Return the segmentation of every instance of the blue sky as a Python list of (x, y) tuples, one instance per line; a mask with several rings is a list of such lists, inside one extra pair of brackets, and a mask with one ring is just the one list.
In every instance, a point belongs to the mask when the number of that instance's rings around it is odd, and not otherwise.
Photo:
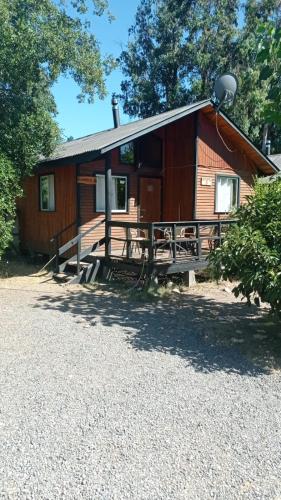
[[(109, 128), (113, 125), (111, 105), (111, 100), (112, 92), (120, 92), (120, 84), (123, 77), (122, 72), (117, 69), (110, 74), (106, 81), (106, 85), (108, 93), (107, 97), (103, 100), (96, 99), (95, 104), (82, 103), (78, 103), (76, 96), (79, 94), (79, 87), (75, 84), (71, 78), (67, 78), (61, 77), (53, 87), (53, 91), (57, 105), (58, 113), (56, 119), (63, 133), (65, 138), (72, 136), (76, 138)], [(109, 0), (109, 6), (111, 13), (115, 16), (115, 20), (110, 24), (105, 16), (100, 18), (96, 17), (94, 21), (94, 32), (100, 44), (102, 55), (111, 54), (118, 57), (123, 47), (125, 47), (128, 39), (128, 29), (133, 23), (139, 0)], [(126, 123), (131, 119), (122, 113), (122, 108), (120, 105), (121, 122)], [(241, 25), (243, 21), (242, 11), (239, 20)]]
[[(69, 78), (61, 77), (52, 89), (57, 103), (58, 113), (56, 119), (63, 132), (66, 137), (72, 136), (75, 138), (112, 127), (111, 94), (120, 90), (120, 83), (122, 79), (122, 74), (120, 70), (114, 70), (107, 79), (106, 84), (108, 92), (108, 96), (103, 100), (98, 100), (93, 104), (89, 104), (85, 103), (79, 104), (76, 97), (79, 93), (79, 87)], [(128, 37), (128, 29), (133, 24), (134, 18), (139, 0), (110, 0), (110, 11), (117, 19), (110, 24), (106, 18), (96, 18), (94, 26), (94, 32), (101, 45), (101, 50), (103, 54), (112, 54), (117, 57), (120, 54), (121, 50), (126, 44)], [(128, 122), (129, 118), (123, 114), (120, 106), (122, 124)]]

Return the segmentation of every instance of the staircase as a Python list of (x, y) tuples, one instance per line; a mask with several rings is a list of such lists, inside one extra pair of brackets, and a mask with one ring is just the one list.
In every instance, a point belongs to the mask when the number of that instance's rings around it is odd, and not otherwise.
[[(76, 221), (55, 235), (50, 241), (55, 244), (55, 253), (54, 257), (55, 263), (55, 269), (53, 276), (56, 281), (67, 284), (75, 284), (90, 283), (94, 282), (96, 278), (101, 265), (101, 259), (94, 255), (105, 243), (105, 238), (102, 238), (86, 248), (82, 248), (83, 239), (103, 224), (105, 223), (105, 219), (104, 219), (93, 226), (86, 231), (79, 234), (61, 246), (59, 246), (59, 242), (63, 233), (71, 228), (72, 226), (77, 225)], [(64, 259), (63, 255), (71, 250), (75, 245), (78, 249), (76, 254)]]

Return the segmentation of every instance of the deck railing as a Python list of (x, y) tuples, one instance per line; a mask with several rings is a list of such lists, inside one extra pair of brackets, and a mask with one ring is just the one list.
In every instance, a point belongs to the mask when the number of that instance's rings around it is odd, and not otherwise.
[[(236, 220), (206, 220), (146, 223), (140, 222), (136, 222), (110, 221), (106, 222), (107, 227), (108, 255), (109, 258), (117, 258), (125, 260), (131, 260), (137, 257), (145, 260), (149, 263), (153, 263), (165, 260), (174, 263), (191, 259), (196, 260), (202, 260), (206, 258), (210, 251), (221, 245), (224, 236), (229, 226), (237, 222)], [(119, 251), (115, 251), (118, 245), (119, 241)]]

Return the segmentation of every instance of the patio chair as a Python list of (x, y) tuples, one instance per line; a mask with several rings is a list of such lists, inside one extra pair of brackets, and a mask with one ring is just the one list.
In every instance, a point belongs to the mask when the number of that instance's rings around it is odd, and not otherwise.
[[(139, 254), (143, 256), (144, 256), (146, 246), (145, 243), (147, 242), (148, 236), (148, 231), (144, 229), (137, 229), (133, 228), (129, 230), (129, 238), (131, 241), (131, 249), (132, 255), (134, 251)], [(123, 246), (122, 255), (125, 253), (127, 245), (127, 241), (125, 241)]]

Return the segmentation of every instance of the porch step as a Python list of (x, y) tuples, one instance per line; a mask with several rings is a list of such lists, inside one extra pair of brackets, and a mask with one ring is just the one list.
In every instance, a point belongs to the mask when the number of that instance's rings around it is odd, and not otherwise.
[[(69, 262), (68, 262), (65, 268), (66, 271), (68, 269), (72, 271), (71, 272), (76, 269), (77, 269), (77, 261), (71, 261)], [(81, 270), (82, 270), (89, 267), (90, 263), (84, 261), (80, 261), (80, 266)]]
[(73, 275), (63, 272), (59, 272), (61, 273), (53, 273), (53, 278), (57, 281), (63, 283), (68, 283), (73, 277)]
[(68, 262), (67, 266), (67, 270), (64, 272), (54, 273), (53, 278), (60, 282), (67, 284), (76, 284), (89, 283), (94, 282), (98, 273), (100, 266), (100, 260), (96, 259), (93, 263), (82, 262), (80, 263), (81, 269), (78, 275), (76, 274), (77, 266), (77, 262)]

